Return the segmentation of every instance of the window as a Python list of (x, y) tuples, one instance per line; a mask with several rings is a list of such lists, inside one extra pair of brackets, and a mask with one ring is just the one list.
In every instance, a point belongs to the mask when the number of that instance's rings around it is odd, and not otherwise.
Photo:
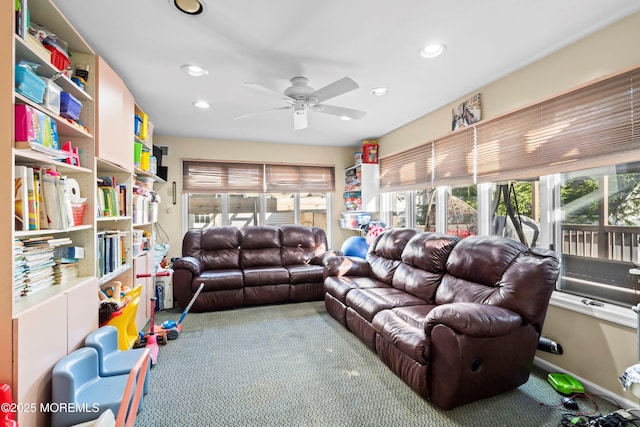
[(629, 275), (629, 270), (638, 260), (638, 239), (640, 235), (640, 161), (621, 165), (591, 169), (563, 174), (559, 194), (561, 210), (560, 231), (558, 249), (562, 257), (561, 290), (597, 299), (631, 306), (640, 302), (640, 294), (633, 276)]
[(183, 161), (183, 189), (184, 197), (187, 202), (187, 228), (199, 228), (211, 225), (232, 225), (240, 227), (263, 224), (268, 225), (297, 224), (322, 227), (329, 237), (327, 214), (331, 209), (331, 195), (335, 188), (335, 175), (333, 167), (325, 166), (212, 162), (204, 161)]
[(511, 181), (492, 184), (492, 203), (493, 209), (491, 213), (491, 234), (510, 238), (521, 242), (530, 247), (535, 247), (539, 244), (540, 230), (539, 185), (538, 179), (526, 181)]
[(472, 235), (478, 234), (477, 190), (476, 185), (464, 186), (453, 187), (447, 201), (447, 234), (457, 235), (463, 238)]
[(429, 189), (427, 190), (418, 190), (414, 192), (415, 214), (415, 229), (422, 231), (435, 231), (435, 225), (436, 211), (435, 206), (436, 202), (435, 197), (435, 189)]

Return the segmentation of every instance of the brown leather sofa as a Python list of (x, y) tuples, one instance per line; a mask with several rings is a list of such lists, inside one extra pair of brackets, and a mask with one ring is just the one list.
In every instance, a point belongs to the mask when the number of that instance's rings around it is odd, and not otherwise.
[(204, 287), (191, 309), (196, 312), (221, 310), (244, 306), (318, 300), (323, 299), (323, 260), (334, 253), (327, 250), (328, 246), (325, 231), (319, 228), (294, 225), (281, 226), (249, 226), (241, 229), (231, 226), (218, 226), (189, 230), (183, 238), (182, 257), (173, 262), (173, 274), (174, 298), (180, 307), (185, 308), (200, 285), (204, 282)]
[(513, 240), (491, 236), (473, 236), (462, 239), (455, 236), (399, 228), (386, 231), (372, 242), (365, 259), (341, 256), (328, 259), (326, 264), (325, 305), (328, 312), (376, 353), (388, 367), (422, 397), (433, 402), (441, 409), (447, 409), (514, 389), (528, 380), (551, 294), (559, 273), (559, 261), (552, 251), (528, 248)]

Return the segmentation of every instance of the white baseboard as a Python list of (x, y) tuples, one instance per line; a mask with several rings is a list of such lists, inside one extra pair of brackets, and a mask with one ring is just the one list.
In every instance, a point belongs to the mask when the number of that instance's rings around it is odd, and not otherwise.
[[(640, 404), (635, 400), (631, 400), (624, 396), (616, 394), (573, 373), (565, 370), (545, 360), (535, 356), (534, 361), (534, 365), (548, 372), (558, 372), (567, 373), (571, 375), (583, 384), (587, 392), (593, 395), (597, 395), (604, 396), (618, 403), (623, 409), (627, 409), (631, 408), (640, 409)], [(620, 389), (623, 393), (624, 391), (621, 384)], [(627, 395), (631, 396), (630, 391)]]

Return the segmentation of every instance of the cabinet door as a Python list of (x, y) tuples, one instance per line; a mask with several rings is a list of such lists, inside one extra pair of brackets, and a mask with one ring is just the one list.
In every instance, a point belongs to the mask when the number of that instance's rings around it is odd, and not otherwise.
[(51, 402), (51, 372), (56, 363), (67, 354), (68, 341), (67, 314), (67, 298), (65, 294), (58, 294), (44, 302), (27, 310), (21, 311), (13, 321), (13, 355), (14, 395), (17, 402), (23, 404), (37, 404), (38, 411), (33, 412), (19, 412), (17, 422), (22, 426), (45, 426), (50, 425), (49, 414), (39, 411), (39, 403)]
[(66, 292), (67, 298), (67, 314), (68, 328), (67, 351), (69, 353), (84, 345), (84, 339), (89, 333), (98, 328), (99, 321), (98, 316), (98, 310), (96, 310), (98, 286), (97, 278), (94, 277), (70, 289)]
[(122, 80), (117, 74), (102, 58), (97, 57), (97, 85), (96, 96), (97, 108), (96, 157), (113, 163), (127, 170), (133, 171), (133, 133), (134, 99)]

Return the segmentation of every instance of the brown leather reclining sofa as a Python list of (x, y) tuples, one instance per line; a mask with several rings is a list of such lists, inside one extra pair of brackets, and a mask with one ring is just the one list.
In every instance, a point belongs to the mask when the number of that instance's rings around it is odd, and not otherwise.
[(454, 236), (399, 228), (386, 231), (371, 244), (365, 259), (341, 256), (329, 258), (326, 263), (325, 304), (327, 311), (376, 353), (388, 367), (422, 397), (433, 402), (441, 409), (447, 409), (514, 389), (528, 380), (551, 294), (559, 273), (559, 261), (552, 251), (528, 248), (516, 241), (504, 238), (472, 236), (464, 239)]
[(323, 259), (335, 253), (328, 251), (326, 234), (321, 228), (296, 225), (277, 226), (249, 226), (242, 229), (231, 226), (216, 226), (190, 230), (183, 236), (182, 257), (173, 263), (173, 275), (174, 297), (180, 307), (185, 308), (200, 285), (204, 282), (204, 287), (191, 309), (196, 312), (221, 310), (243, 306), (319, 300), (323, 299)]

